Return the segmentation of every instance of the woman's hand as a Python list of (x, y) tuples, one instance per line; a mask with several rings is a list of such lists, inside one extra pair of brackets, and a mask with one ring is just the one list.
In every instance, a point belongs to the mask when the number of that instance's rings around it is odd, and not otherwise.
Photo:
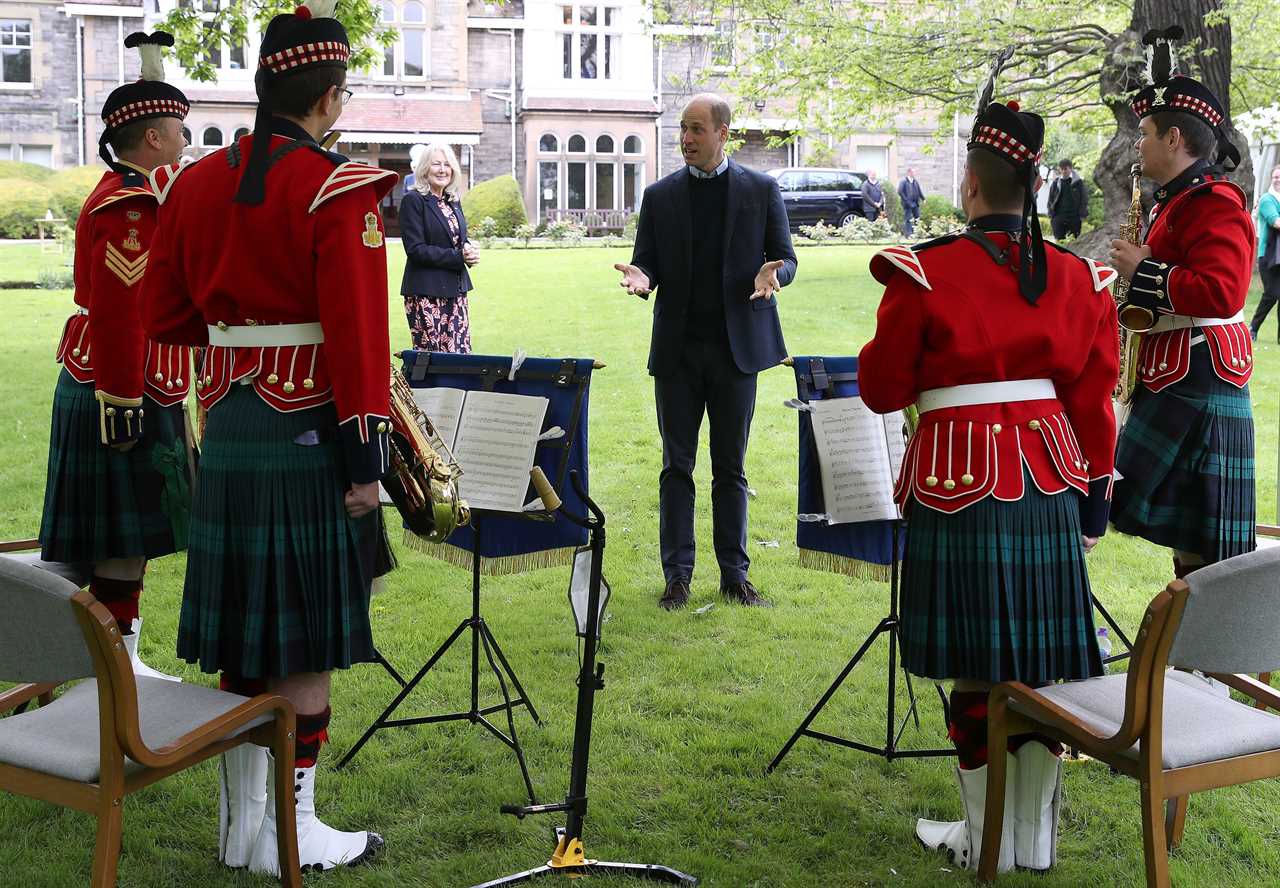
[(462, 248), (462, 252), (464, 263), (469, 267), (474, 267), (480, 261), (479, 250), (474, 243), (467, 241)]

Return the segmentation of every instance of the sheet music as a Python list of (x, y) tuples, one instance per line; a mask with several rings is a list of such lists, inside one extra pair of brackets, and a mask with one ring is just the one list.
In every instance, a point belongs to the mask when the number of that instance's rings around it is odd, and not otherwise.
[(810, 401), (812, 423), (818, 454), (825, 507), (829, 524), (897, 519), (901, 513), (892, 498), (893, 489), (905, 452), (901, 432), (903, 417), (899, 410), (882, 416), (870, 411), (859, 396)]
[(467, 390), (447, 387), (413, 388), (413, 397), (418, 406), (431, 421), (442, 439), (451, 449), (455, 447), (458, 423), (467, 394)]
[(465, 395), (453, 451), (463, 471), (460, 481), (460, 495), (474, 508), (520, 513), (524, 504), (537, 441), (549, 402), (546, 397), (469, 390)]

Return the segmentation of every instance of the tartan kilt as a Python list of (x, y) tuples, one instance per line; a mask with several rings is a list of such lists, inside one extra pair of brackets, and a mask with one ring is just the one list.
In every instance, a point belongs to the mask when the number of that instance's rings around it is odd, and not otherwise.
[(1239, 389), (1220, 380), (1213, 372), (1207, 354), (1193, 346), (1191, 367), (1185, 379), (1157, 393), (1142, 388), (1134, 396), (1131, 412), (1118, 441), (1116, 467), (1122, 477), (1115, 482), (1110, 521), (1117, 530), (1169, 548), (1198, 554), (1211, 563), (1255, 549), (1256, 505), (1253, 422), (1249, 387)]
[(324, 672), (375, 659), (369, 615), (371, 581), (392, 566), (380, 509), (357, 520), (348, 517), (343, 499), (349, 487), (333, 403), (293, 412), (277, 412), (248, 385), (233, 385), (231, 391), (209, 411), (194, 499), (186, 578), (178, 631), (178, 655), (206, 672), (227, 671), (245, 678), (282, 677), (301, 672)]
[(965, 679), (994, 682), (1017, 680), (1032, 685), (1097, 676), (1103, 672), (1096, 641), (1090, 590), (1080, 532), (1078, 495), (1071, 491), (1053, 495), (1043, 494), (1024, 470), (1025, 496), (1009, 503), (989, 496), (951, 515), (910, 503), (901, 595), (901, 637), (904, 668), (917, 675), (934, 679)]
[(181, 404), (164, 408), (144, 395), (144, 434), (129, 452), (120, 452), (100, 443), (100, 409), (93, 383), (79, 383), (63, 368), (54, 391), (45, 499), (39, 536), (43, 560), (87, 564), (118, 558), (157, 558), (186, 548), (191, 499), (185, 421)]

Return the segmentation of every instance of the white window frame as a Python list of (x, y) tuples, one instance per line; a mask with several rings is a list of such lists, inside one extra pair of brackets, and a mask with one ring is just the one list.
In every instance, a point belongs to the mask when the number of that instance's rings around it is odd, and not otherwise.
[(28, 43), (24, 46), (20, 45), (18, 41), (20, 36), (15, 26), (12, 32), (13, 43), (6, 42), (6, 37), (10, 36), (10, 32), (0, 30), (0, 49), (25, 49), (28, 54), (28, 61), (29, 79), (25, 81), (8, 81), (0, 80), (0, 89), (33, 89), (36, 75), (36, 59), (35, 22), (32, 18), (22, 17), (0, 18), (0, 23), (16, 25), (26, 22), (27, 28), (26, 37)]
[[(371, 72), (372, 79), (383, 82), (398, 82), (423, 83), (430, 80), (431, 64), (431, 21), (432, 7), (424, 0), (383, 0), (379, 4), (381, 25), (393, 27), (399, 35), (391, 47), (380, 47), (384, 50), (391, 49), (393, 62), (391, 75), (384, 72), (385, 54)], [(419, 75), (405, 75), (406, 46), (403, 34), (407, 28), (421, 33), (423, 50), (422, 67), (423, 73)], [(404, 8), (408, 2), (416, 2), (423, 10), (422, 22), (406, 22)], [(395, 13), (393, 18), (386, 18), (387, 6)]]
[[(574, 0), (568, 3), (559, 2), (554, 5), (557, 20), (554, 29), (555, 51), (554, 56), (558, 58), (561, 80), (596, 82), (601, 81), (612, 82), (622, 79), (621, 66), (623, 51), (622, 7), (619, 1), (580, 2)], [(596, 76), (592, 78), (581, 76), (582, 40), (583, 35), (596, 36)], [(563, 58), (565, 36), (569, 37), (571, 49), (570, 77), (564, 77)], [(596, 8), (595, 25), (582, 24), (582, 12), (583, 8)], [(606, 45), (611, 37), (614, 41), (615, 52), (611, 55), (609, 68), (605, 65)], [(571, 10), (571, 23), (566, 25), (563, 20), (563, 11), (566, 7)], [(605, 25), (609, 10), (614, 10), (613, 23)]]

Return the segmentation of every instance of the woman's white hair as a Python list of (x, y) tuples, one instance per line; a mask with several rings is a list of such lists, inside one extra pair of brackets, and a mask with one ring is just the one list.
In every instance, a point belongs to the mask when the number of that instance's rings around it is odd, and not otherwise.
[(458, 198), (458, 185), (461, 178), (461, 169), (455, 153), (449, 144), (442, 142), (431, 142), (413, 159), (414, 189), (425, 195), (431, 192), (428, 178), (431, 161), (436, 153), (440, 153), (449, 164), (451, 171), (451, 178), (444, 190), (453, 200)]

